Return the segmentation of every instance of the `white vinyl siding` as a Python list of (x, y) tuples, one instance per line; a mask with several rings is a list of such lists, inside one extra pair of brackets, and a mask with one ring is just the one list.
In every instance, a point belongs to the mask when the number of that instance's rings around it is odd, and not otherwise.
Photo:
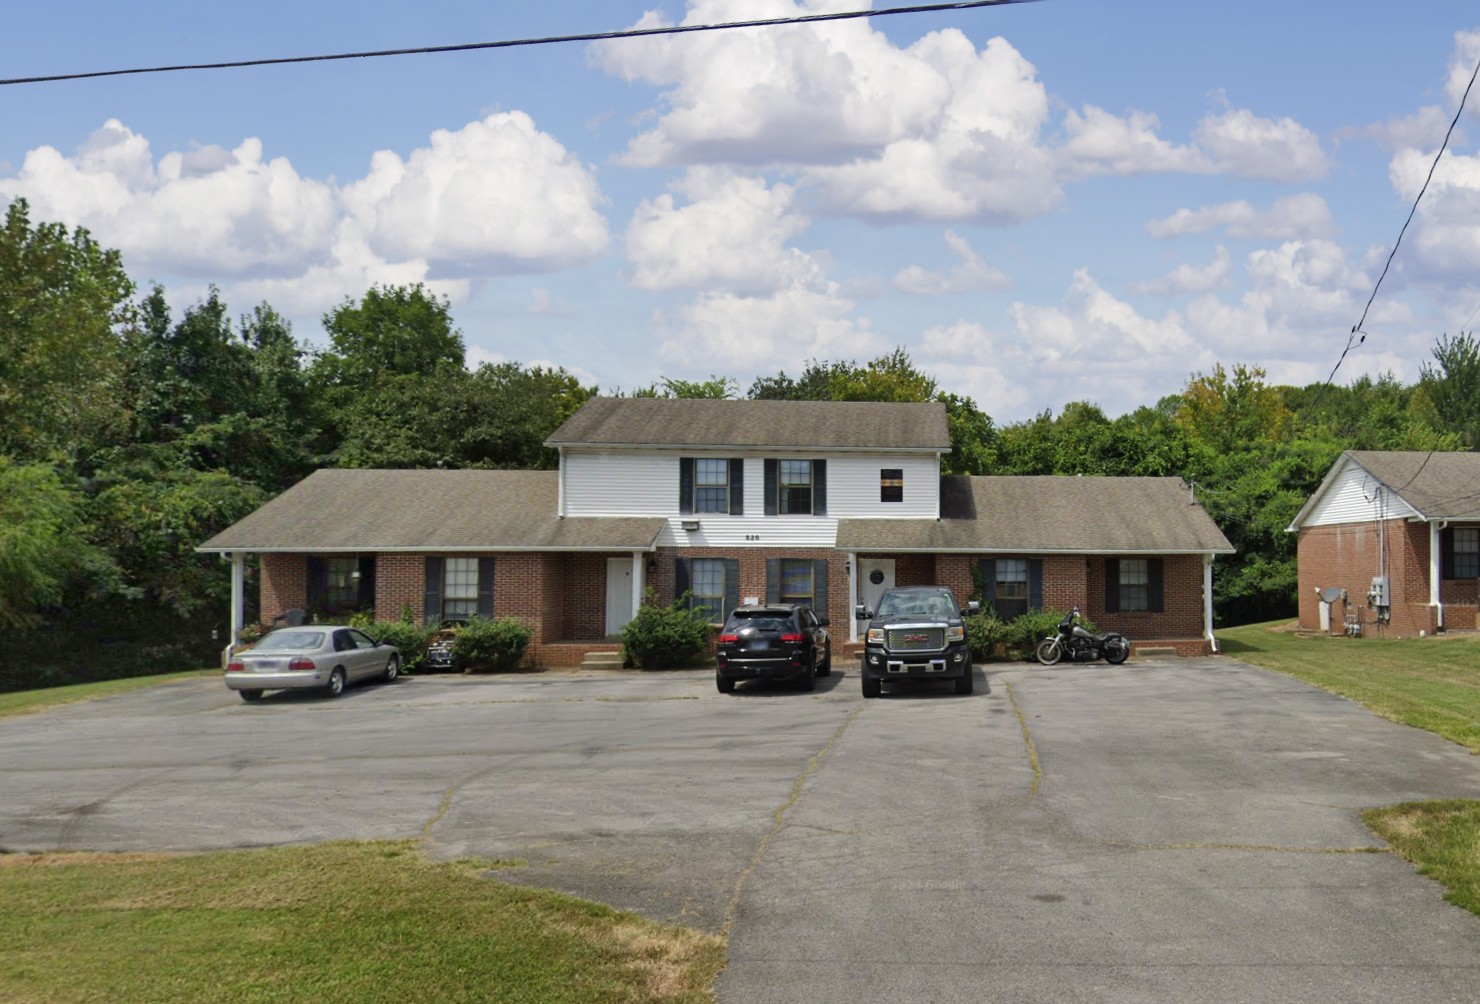
[[(1311, 526), (1359, 523), (1382, 519), (1407, 519), (1418, 515), (1411, 507), (1354, 463), (1348, 462), (1301, 525)], [(1377, 497), (1379, 488), (1382, 488), (1381, 497)]]
[[(937, 518), (939, 514), (939, 459), (937, 455), (841, 454), (754, 451), (723, 453), (564, 450), (564, 516), (661, 516), (679, 519), (679, 461), (681, 456), (720, 458), (744, 457), (744, 517), (700, 512), (686, 518), (702, 520), (705, 531), (726, 521), (747, 525), (762, 520), (769, 547), (773, 537), (789, 546), (811, 545), (832, 546), (838, 518)], [(764, 459), (827, 459), (827, 517), (764, 517)], [(901, 504), (880, 502), (880, 471), (885, 468), (903, 470), (904, 500)], [(743, 533), (757, 531), (735, 527), (735, 543), (744, 546)], [(801, 540), (788, 539), (799, 532)], [(718, 531), (728, 538), (731, 530)], [(790, 524), (784, 530), (776, 523)]]

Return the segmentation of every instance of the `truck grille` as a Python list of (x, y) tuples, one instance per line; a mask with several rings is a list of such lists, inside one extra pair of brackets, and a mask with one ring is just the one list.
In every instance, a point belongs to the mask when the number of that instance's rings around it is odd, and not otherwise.
[(945, 628), (938, 626), (924, 626), (920, 627), (899, 627), (886, 629), (886, 645), (891, 652), (918, 652), (943, 650), (945, 646)]

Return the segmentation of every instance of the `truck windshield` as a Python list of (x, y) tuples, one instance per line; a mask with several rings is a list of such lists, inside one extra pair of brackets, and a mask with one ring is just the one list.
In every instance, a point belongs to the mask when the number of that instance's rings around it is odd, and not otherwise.
[(951, 617), (956, 614), (955, 605), (949, 597), (943, 594), (886, 594), (881, 600), (878, 612), (879, 617), (913, 616)]

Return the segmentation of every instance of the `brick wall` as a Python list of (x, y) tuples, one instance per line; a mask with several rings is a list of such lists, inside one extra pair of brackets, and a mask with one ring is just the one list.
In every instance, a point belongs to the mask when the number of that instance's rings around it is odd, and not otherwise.
[(1126, 635), (1134, 644), (1152, 640), (1197, 639), (1203, 635), (1203, 558), (1199, 555), (1172, 555), (1162, 557), (1164, 610), (1160, 612), (1138, 611), (1107, 612), (1105, 608), (1106, 559), (1098, 556), (1087, 558), (1085, 571), (1087, 601), (1081, 604), (1082, 612), (1094, 622), (1100, 631), (1115, 631)]
[(270, 624), (275, 617), (290, 609), (305, 609), (307, 605), (307, 557), (300, 554), (264, 554), (261, 558), (260, 598), (259, 615), (263, 623)]
[(425, 603), (425, 555), (383, 554), (377, 558), (375, 607), (377, 618), (383, 620), (398, 620), (407, 609), (415, 623), (423, 622)]
[[(1390, 581), (1391, 619), (1385, 626), (1377, 621), (1376, 612), (1365, 604), (1373, 576), (1380, 574), (1381, 524), (1374, 522), (1307, 527), (1300, 529), (1297, 554), (1299, 622), (1307, 630), (1319, 630), (1319, 588), (1345, 588), (1348, 600), (1331, 604), (1332, 633), (1343, 633), (1347, 608), (1361, 616), (1363, 634), (1396, 637), (1414, 637), (1421, 631), (1432, 634), (1438, 627), (1438, 612), (1429, 605), (1429, 527), (1425, 524), (1398, 519), (1386, 521), (1387, 551), (1386, 570)], [(1439, 587), (1447, 627), (1474, 628), (1475, 580), (1444, 580)]]

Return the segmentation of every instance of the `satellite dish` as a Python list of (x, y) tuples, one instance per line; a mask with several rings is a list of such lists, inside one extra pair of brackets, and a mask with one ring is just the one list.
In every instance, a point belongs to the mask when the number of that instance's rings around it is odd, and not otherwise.
[(1321, 600), (1326, 603), (1333, 603), (1342, 598), (1344, 590), (1338, 587), (1326, 587), (1318, 590)]

